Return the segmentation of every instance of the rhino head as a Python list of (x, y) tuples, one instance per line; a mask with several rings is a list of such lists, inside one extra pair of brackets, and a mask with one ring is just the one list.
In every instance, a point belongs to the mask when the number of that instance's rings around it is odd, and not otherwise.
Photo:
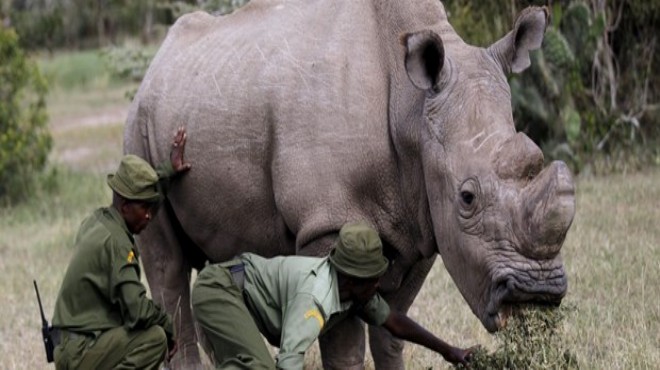
[(567, 281), (560, 250), (575, 213), (574, 184), (568, 168), (563, 162), (552, 162), (545, 170), (542, 151), (525, 134), (516, 132), (512, 116), (511, 93), (505, 74), (520, 72), (529, 66), (529, 51), (540, 47), (547, 22), (546, 8), (531, 7), (520, 14), (512, 31), (489, 48), (480, 48), (467, 45), (460, 40), (431, 31), (422, 31), (404, 36), (404, 42), (407, 49), (405, 65), (409, 77), (415, 86), (426, 91), (424, 110), (425, 123), (421, 133), (422, 164), (433, 229), (438, 250), (451, 276), (474, 313), (491, 333), (504, 326), (509, 309), (522, 302), (559, 304), (567, 291)]

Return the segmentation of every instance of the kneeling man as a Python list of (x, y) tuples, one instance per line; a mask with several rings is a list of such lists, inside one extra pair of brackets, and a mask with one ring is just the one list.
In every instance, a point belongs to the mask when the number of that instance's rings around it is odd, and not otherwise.
[(142, 231), (152, 219), (172, 178), (190, 169), (191, 165), (184, 162), (185, 130), (181, 127), (175, 135), (169, 161), (155, 169), (143, 159), (134, 155), (127, 155), (123, 157), (116, 173), (108, 176), (107, 182), (113, 193), (112, 206), (97, 209), (82, 222), (75, 240), (76, 250), (67, 269), (56, 301), (53, 319), (53, 339), (56, 345), (54, 355), (56, 369), (158, 369), (167, 354), (170, 358), (175, 353), (177, 347), (171, 317), (159, 306), (146, 296), (146, 290), (140, 279), (139, 252), (133, 237)]

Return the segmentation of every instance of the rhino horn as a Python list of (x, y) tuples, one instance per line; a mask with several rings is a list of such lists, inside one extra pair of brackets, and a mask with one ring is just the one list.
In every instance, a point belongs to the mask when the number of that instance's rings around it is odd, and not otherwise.
[(575, 190), (571, 174), (566, 164), (560, 161), (555, 161), (532, 181), (522, 192), (522, 214), (523, 218), (521, 224), (526, 225), (527, 229), (523, 234), (523, 238), (527, 239), (526, 243), (520, 243), (521, 254), (538, 259), (552, 259), (559, 253), (567, 232), (573, 220), (575, 213)]

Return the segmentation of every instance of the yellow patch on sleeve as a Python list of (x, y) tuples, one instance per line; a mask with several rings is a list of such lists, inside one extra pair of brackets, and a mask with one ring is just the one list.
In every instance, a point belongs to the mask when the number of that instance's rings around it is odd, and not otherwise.
[(320, 312), (316, 309), (312, 309), (307, 311), (304, 315), (305, 319), (309, 319), (311, 317), (316, 318), (319, 324), (321, 330), (323, 328), (324, 324), (324, 319)]
[(134, 259), (135, 256), (133, 251), (130, 251), (128, 255), (127, 260), (128, 263), (132, 263)]

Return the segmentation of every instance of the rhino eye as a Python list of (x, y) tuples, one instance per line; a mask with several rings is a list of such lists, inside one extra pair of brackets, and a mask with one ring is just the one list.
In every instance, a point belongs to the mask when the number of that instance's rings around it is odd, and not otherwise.
[(459, 194), (458, 192), (459, 201), (462, 207), (463, 216), (470, 217), (473, 213), (477, 211), (478, 205), (477, 207), (480, 190), (480, 185), (478, 181), (474, 178), (468, 178), (460, 187)]
[(474, 194), (468, 191), (462, 191), (461, 193), (461, 197), (464, 203), (468, 205), (471, 205), (473, 202), (475, 197)]

